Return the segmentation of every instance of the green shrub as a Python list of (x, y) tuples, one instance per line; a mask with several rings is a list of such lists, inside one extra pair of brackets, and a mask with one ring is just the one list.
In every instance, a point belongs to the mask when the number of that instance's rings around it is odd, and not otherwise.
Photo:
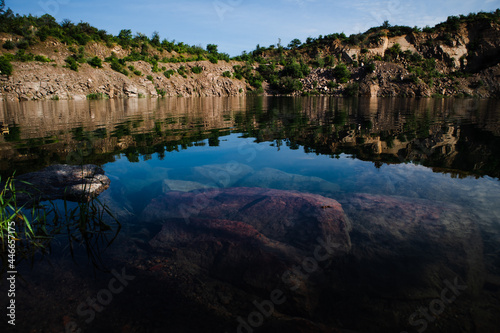
[(65, 60), (65, 61), (67, 65), (65, 67), (77, 72), (78, 72), (79, 65), (78, 63), (73, 56), (68, 56)]
[(337, 80), (337, 82), (342, 83), (346, 83), (350, 80), (351, 76), (351, 72), (347, 69), (346, 65), (341, 63), (342, 64), (337, 65), (333, 70), (333, 75)]
[(16, 45), (15, 44), (13, 41), (9, 40), (8, 40), (1, 46), (5, 49), (10, 50), (14, 49)]
[(122, 72), (123, 70), (123, 66), (119, 63), (114, 61), (112, 62), (111, 63), (111, 69), (112, 69), (118, 72)]
[(96, 56), (87, 61), (88, 64), (93, 67), (98, 68), (102, 68), (102, 60)]
[(223, 72), (222, 76), (225, 77), (230, 78), (231, 76), (231, 72), (230, 71), (227, 71)]
[(146, 78), (151, 81), (153, 81), (153, 76), (151, 75), (147, 75), (147, 77)]
[(339, 87), (339, 84), (333, 81), (329, 81), (327, 84), (327, 87), (331, 89), (334, 89)]
[(6, 56), (12, 57), (14, 58), (9, 60), (14, 60), (24, 62), (33, 61), (34, 59), (34, 55), (30, 53), (28, 53), (26, 54), (24, 49), (21, 49), (17, 51), (15, 55), (11, 55), (9, 54), (4, 56)]
[(159, 96), (164, 97), (165, 97), (166, 93), (166, 90), (162, 89), (156, 88), (156, 90)]
[(302, 83), (299, 79), (286, 76), (288, 77), (283, 77), (279, 79), (278, 88), (277, 86), (279, 92), (284, 94), (288, 94), (292, 93), (296, 91), (300, 91), (303, 87)]
[(138, 76), (141, 76), (142, 74), (142, 72), (138, 70), (134, 70), (133, 73)]
[(28, 48), (30, 44), (29, 43), (26, 39), (24, 39), (20, 41), (17, 44), (17, 48), (22, 49), (24, 50)]
[(176, 73), (175, 72), (175, 71), (171, 69), (166, 71), (165, 70), (164, 75), (168, 78), (172, 77), (170, 76)]
[(185, 67), (186, 66), (180, 66), (178, 70), (177, 69), (178, 74), (184, 77), (185, 76), (187, 71)]
[(196, 66), (192, 68), (191, 71), (195, 74), (200, 74), (203, 70), (203, 68), (198, 66)]
[(353, 84), (349, 84), (344, 90), (343, 96), (353, 97), (358, 95), (359, 93), (359, 84), (357, 83), (351, 83)]
[(92, 93), (86, 96), (88, 100), (98, 100), (107, 99), (110, 97), (106, 94), (102, 93)]
[(281, 76), (286, 76), (294, 78), (302, 78), (310, 73), (310, 69), (309, 68), (306, 64), (302, 63), (300, 64), (296, 62), (291, 62), (285, 66), (281, 72)]
[(0, 74), (9, 76), (12, 74), (13, 68), (9, 60), (7, 60), (4, 56), (0, 56)]
[(217, 64), (218, 62), (218, 60), (216, 56), (212, 55), (211, 54), (208, 58), (208, 60), (212, 63)]
[(376, 67), (374, 63), (372, 62), (370, 62), (370, 63), (366, 65), (366, 69), (367, 73), (373, 73), (375, 71)]
[(129, 65), (128, 68), (130, 71), (134, 72), (135, 71), (135, 67), (133, 65)]
[(42, 62), (52, 62), (52, 60), (42, 55), (36, 55), (34, 58), (35, 61)]

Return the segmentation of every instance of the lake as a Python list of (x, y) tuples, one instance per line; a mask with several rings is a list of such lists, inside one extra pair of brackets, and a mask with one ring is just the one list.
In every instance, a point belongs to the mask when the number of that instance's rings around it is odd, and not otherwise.
[[(16, 286), (16, 327), (1, 322), (2, 332), (500, 332), (500, 152), (500, 101), (472, 99), (350, 99), (319, 97), (220, 97), (0, 103), (0, 174), (2, 178), (32, 172), (53, 164), (95, 164), (101, 166), (112, 183), (87, 213), (100, 218), (82, 234), (82, 225), (48, 226), (50, 239), (44, 240), (45, 250), (18, 247)], [(8, 306), (9, 275), (4, 267), (0, 290), (3, 310)], [(77, 203), (52, 202), (62, 212), (78, 208)]]

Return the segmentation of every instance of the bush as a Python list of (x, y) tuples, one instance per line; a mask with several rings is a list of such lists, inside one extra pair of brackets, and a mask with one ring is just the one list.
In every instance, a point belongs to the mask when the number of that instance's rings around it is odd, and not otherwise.
[(162, 89), (160, 89), (156, 88), (156, 90), (159, 96), (164, 97), (165, 97), (166, 93), (166, 90)]
[(78, 63), (73, 56), (68, 56), (65, 60), (65, 61), (67, 64), (65, 67), (77, 72), (79, 67)]
[(179, 66), (181, 67), (177, 70), (178, 74), (184, 77), (186, 76), (186, 71), (187, 71), (185, 67), (186, 66)]
[(151, 75), (147, 75), (147, 77), (146, 78), (151, 81), (153, 81), (153, 76)]
[(329, 81), (327, 84), (327, 87), (331, 89), (334, 89), (339, 87), (339, 84), (333, 81)]
[(343, 95), (345, 96), (352, 97), (357, 96), (359, 93), (359, 85), (358, 83), (354, 83), (349, 85), (344, 89), (344, 91)]
[(366, 65), (366, 69), (367, 73), (373, 73), (375, 71), (376, 67), (374, 63), (372, 62)]
[(222, 76), (225, 77), (230, 78), (231, 76), (231, 72), (230, 71), (227, 71), (223, 72)]
[[(34, 59), (34, 55), (30, 53), (26, 54), (25, 51), (26, 50), (21, 49), (16, 52), (16, 54), (12, 57), (14, 58), (9, 60), (14, 60), (24, 62), (33, 61)], [(9, 56), (11, 56), (10, 54)]]
[(24, 39), (20, 41), (17, 44), (17, 48), (25, 50), (26, 49), (29, 47), (29, 42), (26, 40)]
[(108, 99), (109, 97), (109, 96), (103, 93), (92, 93), (88, 95), (85, 97), (89, 100), (95, 100)]
[(198, 66), (196, 66), (192, 68), (191, 71), (196, 74), (200, 74), (203, 70), (203, 68)]
[(288, 76), (294, 78), (302, 78), (310, 73), (309, 67), (305, 64), (301, 64), (294, 62), (293, 62), (286, 65), (285, 66), (281, 72), (282, 77), (283, 76)]
[(15, 44), (13, 41), (9, 40), (8, 40), (1, 46), (5, 49), (10, 50), (14, 49), (16, 45)]
[(290, 77), (283, 77), (279, 79), (278, 88), (277, 86), (279, 93), (289, 94), (300, 90), (304, 87), (303, 86), (302, 82), (298, 79)]
[(97, 68), (102, 68), (102, 60), (96, 56), (88, 60), (87, 63), (91, 66)]
[(9, 76), (12, 74), (13, 68), (10, 62), (4, 56), (0, 56), (0, 74)]
[(211, 54), (208, 58), (208, 59), (211, 63), (216, 64), (218, 63), (218, 60), (216, 56), (212, 55)]
[(165, 70), (164, 75), (168, 78), (172, 77), (170, 76), (176, 73), (175, 72), (175, 71), (171, 69), (166, 71)]
[(333, 70), (333, 74), (339, 83), (346, 83), (350, 80), (351, 76), (351, 73), (347, 68), (345, 64), (338, 64)]
[(138, 76), (141, 76), (142, 74), (142, 72), (138, 70), (134, 70), (133, 73)]
[(34, 58), (35, 61), (42, 62), (52, 62), (52, 60), (42, 55), (36, 55)]

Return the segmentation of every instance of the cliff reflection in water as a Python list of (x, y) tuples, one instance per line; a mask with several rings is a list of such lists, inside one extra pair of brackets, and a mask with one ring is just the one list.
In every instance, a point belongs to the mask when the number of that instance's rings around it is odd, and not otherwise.
[(353, 100), (329, 98), (197, 98), (113, 100), (105, 101), (4, 103), (0, 111), (0, 123), (7, 127), (0, 139), (0, 172), (6, 176), (16, 169), (21, 173), (35, 170), (54, 163), (71, 163), (71, 153), (76, 151), (83, 155), (88, 163), (102, 164), (113, 161), (122, 153), (131, 161), (138, 161), (141, 155), (147, 160), (156, 152), (161, 159), (166, 152), (180, 150), (195, 146), (218, 146), (221, 139), (232, 133), (242, 133), (246, 137), (255, 138), (257, 142), (270, 142), (279, 150), (281, 145), (338, 158), (343, 152), (359, 159), (374, 162), (377, 167), (385, 163), (401, 163), (412, 162), (432, 167), (434, 171), (449, 173), (454, 176), (470, 175), (500, 177), (500, 135), (499, 102), (492, 100), (415, 99), (365, 99)]

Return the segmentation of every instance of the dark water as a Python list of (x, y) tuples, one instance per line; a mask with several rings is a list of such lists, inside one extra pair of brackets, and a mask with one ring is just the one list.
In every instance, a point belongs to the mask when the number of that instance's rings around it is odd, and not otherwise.
[[(112, 186), (99, 197), (111, 210), (118, 220), (99, 242), (68, 241), (68, 234), (56, 235), (45, 254), (17, 263), (16, 328), (1, 322), (11, 332), (138, 332), (499, 332), (500, 304), (500, 102), (494, 100), (410, 99), (248, 98), (163, 99), (144, 99), (119, 101), (4, 103), (0, 110), (3, 133), (0, 137), (0, 174), (4, 177), (38, 170), (50, 164), (101, 164)], [(305, 243), (297, 245), (285, 227), (282, 240), (272, 239), (262, 247), (252, 239), (239, 242), (224, 229), (204, 231), (192, 224), (171, 234), (171, 241), (158, 242), (165, 219), (154, 200), (180, 192), (198, 193), (257, 187), (316, 194), (340, 202), (349, 231), (347, 249), (321, 261), (311, 251), (319, 242), (304, 228)], [(282, 274), (299, 267), (300, 289), (283, 283)], [(7, 286), (5, 273), (1, 283), (2, 309), (7, 307)], [(266, 211), (244, 217), (256, 221), (274, 212)], [(224, 202), (207, 202), (203, 208), (223, 207)], [(309, 216), (320, 216), (325, 204)], [(297, 208), (287, 201), (292, 213)], [(267, 250), (272, 242), (274, 251)]]

